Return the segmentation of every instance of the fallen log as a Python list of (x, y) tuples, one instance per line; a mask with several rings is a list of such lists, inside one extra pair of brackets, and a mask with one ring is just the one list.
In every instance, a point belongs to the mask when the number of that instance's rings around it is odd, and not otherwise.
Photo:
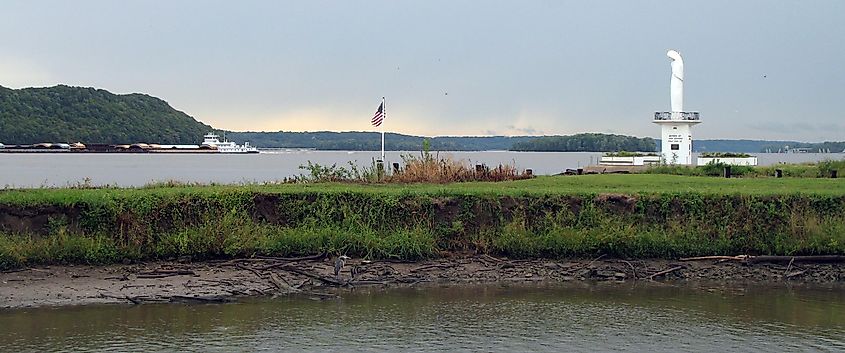
[(272, 273), (268, 276), (270, 280), (277, 289), (283, 293), (292, 293), (297, 292), (300, 290), (293, 287), (289, 284), (284, 281), (284, 279)]

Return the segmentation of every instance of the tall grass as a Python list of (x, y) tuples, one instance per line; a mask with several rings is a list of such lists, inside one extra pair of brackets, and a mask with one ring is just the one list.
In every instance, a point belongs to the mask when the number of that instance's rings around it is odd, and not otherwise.
[(217, 219), (211, 219), (194, 226), (183, 226), (148, 236), (136, 235), (135, 239), (146, 239), (139, 242), (127, 242), (105, 231), (92, 234), (82, 232), (70, 233), (65, 231), (43, 234), (0, 233), (0, 269), (18, 267), (35, 264), (105, 264), (128, 260), (132, 261), (189, 257), (197, 260), (219, 258), (249, 257), (257, 255), (271, 255), (292, 256), (324, 253), (383, 259), (388, 258), (412, 260), (433, 257), (438, 253), (435, 236), (431, 230), (418, 227), (403, 227), (392, 229), (375, 229), (366, 226), (318, 225), (313, 222), (292, 227), (287, 227), (254, 221), (248, 213), (240, 210), (229, 212)]
[(448, 157), (442, 157), (424, 152), (418, 157), (410, 155), (403, 156), (403, 168), (385, 177), (385, 181), (389, 183), (442, 183), (481, 181), (503, 181), (528, 179), (532, 176), (510, 164), (501, 164), (493, 168), (483, 165), (474, 165), (469, 161), (461, 161)]
[[(384, 193), (358, 189), (328, 192), (309, 186), (310, 191), (286, 192), (264, 192), (247, 189), (142, 189), (125, 196), (112, 190), (71, 190), (75, 193), (93, 193), (99, 197), (65, 199), (60, 203), (44, 199), (39, 203), (8, 203), (0, 196), (0, 205), (12, 216), (0, 220), (6, 230), (0, 234), (0, 267), (6, 268), (49, 263), (85, 263), (96, 264), (189, 256), (196, 259), (246, 257), (257, 255), (297, 256), (324, 252), (358, 257), (412, 259), (434, 257), (445, 251), (473, 251), (520, 257), (596, 256), (601, 254), (623, 257), (670, 257), (721, 254), (845, 254), (845, 195), (785, 194), (774, 195), (716, 194), (693, 192), (669, 193), (595, 194), (591, 193), (523, 194), (468, 193), (440, 188), (436, 193)], [(45, 216), (50, 222), (38, 224)]]
[(403, 155), (400, 169), (395, 170), (390, 166), (384, 166), (373, 160), (370, 166), (361, 167), (350, 161), (347, 167), (336, 165), (326, 166), (309, 162), (305, 165), (299, 167), (307, 172), (292, 180), (292, 182), (317, 183), (333, 182), (354, 183), (428, 183), (442, 184), (457, 182), (502, 181), (530, 179), (532, 175), (509, 164), (501, 164), (493, 168), (483, 165), (473, 165), (470, 161), (456, 160), (449, 156), (441, 156), (424, 151), (418, 157), (413, 155)]

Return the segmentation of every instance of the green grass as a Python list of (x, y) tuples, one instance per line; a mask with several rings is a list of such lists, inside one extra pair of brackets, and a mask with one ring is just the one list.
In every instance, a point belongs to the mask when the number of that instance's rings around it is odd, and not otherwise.
[(301, 184), (217, 186), (164, 186), (141, 188), (0, 190), (0, 224), (7, 229), (0, 233), (0, 269), (44, 263), (104, 263), (189, 256), (196, 258), (247, 257), (255, 255), (295, 256), (323, 252), (373, 258), (417, 259), (437, 256), (445, 251), (474, 251), (521, 257), (595, 256), (600, 255), (637, 258), (729, 254), (845, 254), (845, 182), (841, 179), (801, 178), (754, 178), (732, 179), (651, 174), (542, 177), (529, 180), (490, 183), (482, 182), (447, 184)]
[(815, 178), (722, 178), (652, 174), (636, 174), (630, 175), (606, 174), (601, 175), (567, 176), (543, 176), (528, 180), (500, 182), (476, 182), (445, 184), (360, 184), (338, 183), (258, 185), (175, 186), (143, 188), (71, 189), (50, 188), (0, 191), (0, 204), (30, 205), (41, 204), (71, 205), (78, 202), (97, 203), (112, 201), (116, 198), (156, 197), (163, 198), (179, 195), (200, 195), (207, 197), (238, 194), (265, 193), (369, 193), (393, 195), (421, 194), (430, 195), (503, 195), (507, 196), (524, 195), (587, 194), (612, 193), (641, 194), (662, 194), (695, 193), (721, 195), (742, 194), (753, 195), (801, 194), (824, 195), (845, 195), (845, 177), (837, 179)]
[[(836, 170), (839, 176), (845, 174), (845, 160), (828, 160), (815, 163), (795, 164), (778, 164), (767, 166), (756, 167), (748, 166), (731, 166), (731, 175), (749, 178), (761, 178), (773, 177), (778, 169), (782, 171), (785, 178), (829, 178), (832, 171)], [(673, 165), (658, 165), (650, 167), (641, 172), (647, 174), (682, 175), (683, 176), (722, 176), (723, 171), (727, 164), (721, 163), (714, 163), (696, 167)]]

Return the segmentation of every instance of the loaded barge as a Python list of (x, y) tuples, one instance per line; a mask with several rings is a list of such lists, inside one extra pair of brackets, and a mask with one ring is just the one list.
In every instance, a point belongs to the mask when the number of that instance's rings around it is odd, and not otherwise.
[(66, 143), (43, 143), (28, 145), (4, 145), (0, 142), (0, 153), (211, 153), (244, 154), (259, 153), (258, 149), (246, 142), (242, 146), (227, 140), (220, 141), (219, 136), (212, 133), (204, 135), (203, 143), (199, 145), (170, 145), (141, 143), (129, 144), (84, 144), (79, 142), (70, 144)]

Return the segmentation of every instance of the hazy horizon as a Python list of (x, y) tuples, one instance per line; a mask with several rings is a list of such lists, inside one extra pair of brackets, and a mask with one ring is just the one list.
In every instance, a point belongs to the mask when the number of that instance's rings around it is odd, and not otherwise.
[(387, 96), (385, 130), (408, 135), (441, 136), (483, 136), (566, 135), (589, 132), (658, 137), (660, 128), (650, 122), (654, 111), (668, 110), (669, 59), (664, 55), (669, 48), (680, 50), (686, 63), (686, 109), (702, 112), (702, 123), (693, 129), (694, 139), (786, 140), (816, 142), (845, 140), (845, 114), (838, 106), (845, 84), (845, 47), (838, 43), (845, 35), (841, 19), (845, 3), (834, 1), (775, 3), (765, 1), (688, 3), (667, 1), (590, 3), (535, 1), (525, 2), (411, 1), (373, 1), (362, 3), (315, 1), (306, 3), (195, 1), (96, 1), (8, 1), (0, 4), (0, 28), (6, 36), (0, 44), (0, 85), (12, 88), (65, 85), (100, 88), (117, 93), (145, 93), (168, 101), (174, 108), (216, 128), (239, 131), (377, 131), (368, 123), (382, 96)]

